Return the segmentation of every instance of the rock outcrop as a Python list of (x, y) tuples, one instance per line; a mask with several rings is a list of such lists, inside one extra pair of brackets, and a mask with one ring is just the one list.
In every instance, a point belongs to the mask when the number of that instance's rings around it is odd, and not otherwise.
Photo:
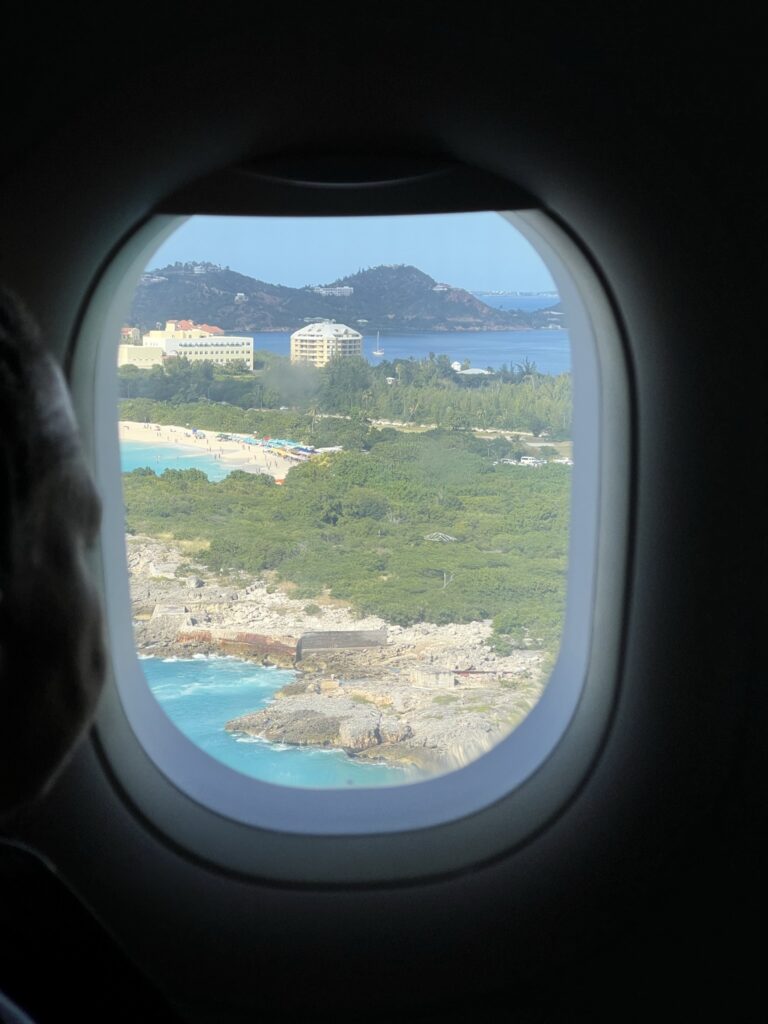
[[(340, 749), (352, 756), (410, 767), (428, 775), (464, 765), (489, 749), (518, 724), (536, 702), (543, 684), (545, 653), (539, 650), (518, 650), (502, 658), (484, 644), (491, 631), (491, 622), (443, 625), (422, 623), (406, 628), (389, 625), (375, 617), (359, 619), (333, 601), (318, 598), (307, 613), (303, 604), (268, 582), (233, 573), (229, 577), (209, 572), (171, 544), (144, 537), (126, 538), (137, 647), (141, 653), (160, 656), (221, 652), (298, 670), (296, 680), (281, 689), (267, 709), (231, 720), (227, 730), (272, 742)], [(310, 652), (296, 662), (296, 645), (301, 635), (319, 630), (386, 630), (386, 643), (370, 648)]]
[(481, 690), (456, 687), (437, 689), (416, 688), (395, 675), (389, 679), (372, 681), (302, 680), (284, 687), (267, 709), (233, 719), (225, 725), (229, 732), (300, 746), (311, 745), (341, 749), (353, 756), (390, 763), (408, 764), (431, 773), (464, 765), (495, 745), (525, 716), (538, 698), (538, 685), (498, 685)]

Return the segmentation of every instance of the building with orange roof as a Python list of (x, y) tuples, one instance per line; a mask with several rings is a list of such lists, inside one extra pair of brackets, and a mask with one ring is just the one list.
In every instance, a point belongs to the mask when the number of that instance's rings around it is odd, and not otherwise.
[(208, 361), (220, 365), (235, 362), (244, 362), (249, 370), (253, 371), (253, 339), (248, 336), (236, 336), (226, 335), (220, 327), (208, 325), (199, 325), (190, 320), (167, 320), (165, 329), (148, 331), (143, 337), (143, 345), (161, 348), (166, 356), (174, 355), (186, 358), (192, 362)]

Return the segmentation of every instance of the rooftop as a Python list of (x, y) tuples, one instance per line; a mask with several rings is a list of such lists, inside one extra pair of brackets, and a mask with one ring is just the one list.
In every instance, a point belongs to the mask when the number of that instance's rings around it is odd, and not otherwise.
[(344, 324), (337, 323), (331, 320), (326, 320), (321, 322), (309, 324), (292, 333), (291, 338), (301, 338), (310, 340), (331, 339), (362, 339), (362, 334)]

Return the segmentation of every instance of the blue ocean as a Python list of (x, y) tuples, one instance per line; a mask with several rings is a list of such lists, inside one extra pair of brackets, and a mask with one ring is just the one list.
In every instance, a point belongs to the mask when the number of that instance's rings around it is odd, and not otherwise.
[(525, 312), (533, 312), (552, 307), (559, 302), (559, 297), (553, 293), (523, 294), (497, 294), (481, 292), (472, 293), (488, 305), (498, 309), (511, 310), (516, 309)]
[[(500, 369), (504, 364), (511, 368), (525, 360), (535, 363), (539, 372), (554, 375), (569, 372), (571, 367), (570, 338), (567, 330), (540, 329), (516, 331), (493, 331), (380, 335), (379, 346), (384, 353), (380, 358), (372, 354), (377, 345), (377, 337), (364, 335), (363, 356), (374, 365), (384, 360), (426, 358), (430, 353), (448, 355), (451, 361), (469, 360), (471, 367)], [(253, 335), (255, 352), (261, 350), (287, 356), (290, 350), (290, 333), (262, 332)]]
[[(540, 329), (517, 331), (494, 331), (379, 335), (379, 347), (385, 354), (379, 358), (372, 353), (377, 347), (376, 336), (364, 335), (363, 354), (374, 365), (383, 360), (425, 358), (431, 353), (448, 355), (452, 362), (469, 360), (471, 367), (500, 369), (505, 364), (510, 368), (525, 361), (534, 362), (539, 372), (554, 375), (569, 372), (571, 368), (570, 340), (567, 330)], [(487, 295), (483, 293), (478, 296), (488, 305), (502, 309), (518, 309), (529, 312), (552, 307), (558, 303), (558, 297), (552, 294), (534, 295)], [(261, 350), (287, 356), (290, 350), (289, 333), (273, 332), (261, 332), (253, 335), (255, 351)]]
[(141, 665), (152, 692), (168, 716), (185, 735), (213, 758), (246, 775), (280, 785), (310, 788), (374, 787), (399, 784), (413, 780), (413, 775), (403, 769), (359, 762), (340, 751), (294, 747), (236, 736), (225, 731), (224, 726), (229, 719), (264, 708), (277, 690), (296, 677), (293, 671), (262, 667), (237, 658), (199, 655), (192, 658), (142, 658)]

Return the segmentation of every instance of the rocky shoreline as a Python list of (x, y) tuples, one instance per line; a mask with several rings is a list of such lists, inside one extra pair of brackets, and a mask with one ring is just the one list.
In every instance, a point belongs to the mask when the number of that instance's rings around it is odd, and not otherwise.
[[(137, 652), (158, 657), (224, 653), (297, 670), (296, 680), (281, 690), (266, 709), (227, 722), (227, 730), (284, 744), (341, 748), (351, 756), (411, 768), (422, 774), (434, 774), (464, 765), (489, 749), (521, 721), (540, 696), (548, 658), (546, 652), (533, 649), (515, 651), (503, 657), (496, 654), (484, 643), (491, 632), (491, 622), (442, 625), (420, 623), (407, 628), (389, 625), (377, 617), (355, 618), (347, 607), (325, 596), (308, 603), (291, 597), (289, 588), (234, 572), (226, 576), (208, 571), (177, 545), (152, 538), (129, 536), (126, 541)], [(386, 642), (373, 648), (315, 651), (295, 660), (298, 638), (313, 631), (385, 630)]]

